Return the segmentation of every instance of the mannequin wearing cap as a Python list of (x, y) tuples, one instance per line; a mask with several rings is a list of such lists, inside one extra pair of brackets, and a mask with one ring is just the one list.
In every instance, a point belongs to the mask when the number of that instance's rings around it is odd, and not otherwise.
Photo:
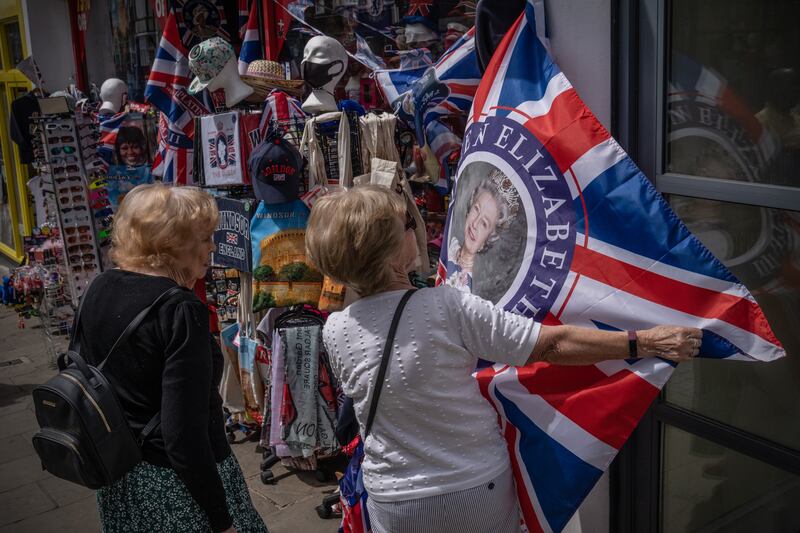
[(194, 46), (189, 53), (189, 68), (197, 76), (190, 85), (188, 90), (189, 94), (195, 94), (207, 88), (211, 93), (222, 88), (225, 93), (227, 107), (233, 107), (253, 93), (253, 88), (244, 83), (239, 76), (236, 57), (232, 45), (220, 37), (213, 37)]
[(213, 79), (208, 85), (209, 91), (213, 92), (219, 89), (223, 89), (226, 97), (226, 106), (230, 107), (234, 106), (252, 94), (254, 89), (242, 81), (238, 73), (237, 62), (236, 58), (231, 58), (225, 65), (221, 73)]
[(128, 90), (127, 85), (123, 80), (115, 78), (110, 78), (104, 81), (100, 89), (100, 94), (102, 102), (99, 112), (102, 114), (116, 114), (127, 104)]
[(303, 79), (311, 86), (312, 92), (302, 105), (303, 110), (313, 115), (318, 115), (328, 112), (334, 112), (338, 110), (336, 101), (333, 94), (334, 89), (344, 75), (348, 63), (348, 59), (346, 51), (340, 42), (328, 36), (315, 36), (309, 40), (305, 47), (301, 69)]

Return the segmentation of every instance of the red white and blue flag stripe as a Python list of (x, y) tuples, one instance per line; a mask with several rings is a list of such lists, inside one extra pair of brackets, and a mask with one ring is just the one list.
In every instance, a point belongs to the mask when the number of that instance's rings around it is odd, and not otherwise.
[(474, 39), (474, 27), (457, 40), (433, 66), (424, 66), (412, 69), (381, 70), (375, 71), (375, 78), (387, 101), (401, 120), (415, 129), (418, 143), (423, 146), (432, 142), (426, 135), (426, 128), (429, 123), (444, 116), (455, 115), (466, 115), (470, 108), (474, 94), (481, 80), (481, 75), (477, 61)]
[(100, 134), (99, 144), (97, 150), (98, 154), (104, 162), (108, 165), (114, 164), (115, 149), (117, 136), (119, 129), (129, 117), (129, 112), (121, 112), (106, 118), (102, 118), (99, 124)]
[(237, 26), (239, 29), (239, 38), (243, 39), (247, 28), (247, 24), (249, 20), (250, 16), (250, 7), (249, 9), (250, 0), (237, 0), (238, 12)]
[[(214, 108), (206, 90), (197, 95), (190, 95), (186, 90), (192, 78), (188, 65), (189, 48), (201, 40), (199, 36), (194, 35), (183, 20), (179, 21), (173, 6), (167, 19), (145, 89), (145, 98), (161, 112), (158, 140), (159, 146), (153, 165), (153, 174), (161, 177), (166, 183), (185, 184), (192, 182), (192, 153), (194, 129), (194, 117), (207, 114)], [(218, 12), (214, 18), (220, 25), (224, 24), (224, 12), (218, 8)], [(221, 27), (217, 29), (222, 37), (226, 36)]]
[[(704, 334), (700, 357), (768, 362), (786, 355), (750, 292), (687, 229), (641, 171), (586, 106), (537, 38), (533, 2), (529, 0), (526, 10), (498, 47), (473, 98), (452, 205), (458, 201), (459, 183), (472, 155), (481, 149), (518, 174), (521, 203), (544, 207), (527, 209), (529, 234), (522, 263), (532, 265), (513, 289), (515, 299), (501, 298), (498, 304), (551, 325), (563, 324), (619, 330), (641, 329), (664, 323), (702, 328)], [(528, 531), (561, 531), (616, 455), (674, 370), (674, 364), (656, 358), (610, 361), (578, 368), (537, 363), (520, 369), (496, 364), (476, 371), (481, 392), (496, 409), (509, 449), (523, 518)], [(541, 264), (565, 266), (561, 283), (547, 282), (537, 254), (567, 234), (568, 252), (542, 256)], [(568, 208), (571, 228), (547, 226), (551, 212)], [(448, 254), (444, 246), (438, 272), (440, 281), (447, 279)], [(562, 183), (565, 199), (545, 196), (554, 182)], [(521, 156), (527, 148), (535, 151), (534, 157)], [(453, 208), (448, 221), (448, 239), (452, 228)], [(530, 171), (543, 161), (539, 173)]]
[(448, 162), (449, 157), (457, 158), (458, 154), (452, 155), (456, 152), (461, 149), (462, 139), (439, 120), (433, 120), (426, 126), (426, 136), (430, 141), (431, 151), (439, 163), (440, 174), (434, 185), (440, 193), (444, 195), (450, 193), (450, 182), (453, 177), (450, 173)]
[(243, 35), (243, 40), (238, 60), (238, 70), (240, 75), (245, 75), (249, 64), (256, 60), (263, 59), (263, 49), (259, 34), (258, 23), (257, 1), (252, 1), (250, 8), (249, 16), (247, 20)]
[(280, 90), (274, 89), (270, 93), (265, 100), (260, 122), (259, 125), (260, 139), (264, 139), (270, 128), (277, 128), (297, 134), (301, 134), (304, 128), (307, 116), (303, 110), (301, 101)]

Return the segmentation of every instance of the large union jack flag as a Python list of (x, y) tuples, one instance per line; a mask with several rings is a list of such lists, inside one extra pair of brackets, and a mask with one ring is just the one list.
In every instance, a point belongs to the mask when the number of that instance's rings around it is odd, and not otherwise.
[(415, 130), (419, 145), (423, 146), (432, 142), (426, 135), (426, 127), (433, 121), (449, 115), (466, 115), (470, 108), (472, 100), (481, 78), (475, 48), (473, 27), (455, 42), (433, 66), (423, 66), (411, 69), (379, 70), (375, 72), (377, 82), (385, 97), (397, 116)]
[[(641, 329), (664, 323), (703, 329), (702, 357), (766, 362), (786, 355), (751, 294), (688, 230), (630, 158), (592, 114), (537, 38), (532, 1), (498, 47), (476, 92), (469, 117), (446, 230), (447, 240), (439, 265), (439, 280), (483, 296), (508, 309), (551, 325), (564, 324), (619, 330)], [(561, 531), (623, 445), (674, 369), (672, 363), (655, 358), (570, 367), (538, 363), (522, 368), (487, 365), (476, 372), (481, 392), (497, 411), (509, 449), (524, 523), (530, 531)], [(484, 253), (505, 253), (498, 261), (474, 260), (474, 272), (459, 266), (459, 253), (470, 236), (465, 236), (466, 214), (482, 180), (495, 192), (495, 204), (504, 204), (503, 237)], [(522, 228), (519, 236), (514, 233), (515, 224)]]
[(228, 38), (223, 28), (226, 22), (223, 9), (213, 1), (195, 2), (176, 0), (172, 4), (145, 90), (145, 98), (162, 113), (159, 128), (159, 148), (152, 167), (154, 175), (162, 177), (165, 182), (180, 184), (190, 183), (192, 174), (192, 153), (194, 130), (194, 117), (209, 113), (214, 108), (207, 90), (197, 95), (190, 95), (186, 90), (192, 78), (188, 65), (188, 53), (192, 46), (215, 35)]
[(258, 25), (258, 14), (256, 1), (252, 1), (250, 8), (249, 17), (248, 17), (242, 33), (243, 41), (238, 60), (238, 70), (240, 75), (245, 75), (250, 63), (259, 59), (263, 59), (263, 54)]

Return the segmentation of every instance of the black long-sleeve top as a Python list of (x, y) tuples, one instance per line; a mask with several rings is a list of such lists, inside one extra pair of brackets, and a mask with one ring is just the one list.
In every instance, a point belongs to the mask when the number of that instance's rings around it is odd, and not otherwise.
[[(223, 531), (233, 524), (227, 509), (224, 490), (216, 465), (230, 455), (231, 451), (225, 435), (222, 400), (218, 391), (224, 362), (220, 348), (209, 332), (208, 310), (192, 291), (186, 289), (167, 299), (142, 322), (127, 346), (118, 346), (104, 366), (103, 373), (114, 387), (132, 429), (137, 435), (160, 409), (162, 422), (146, 441), (142, 449), (144, 460), (155, 465), (174, 469), (200, 507), (207, 513), (213, 531)], [(177, 285), (172, 279), (118, 270), (110, 270), (98, 276), (84, 297), (79, 338), (79, 351), (92, 365), (98, 365), (133, 318), (164, 292)]]

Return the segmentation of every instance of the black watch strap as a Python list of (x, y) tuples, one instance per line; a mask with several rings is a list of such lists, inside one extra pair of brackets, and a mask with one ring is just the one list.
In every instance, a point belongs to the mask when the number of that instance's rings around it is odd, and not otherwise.
[(628, 334), (629, 354), (629, 358), (633, 359), (638, 358), (638, 343), (636, 331), (630, 330), (626, 333)]

